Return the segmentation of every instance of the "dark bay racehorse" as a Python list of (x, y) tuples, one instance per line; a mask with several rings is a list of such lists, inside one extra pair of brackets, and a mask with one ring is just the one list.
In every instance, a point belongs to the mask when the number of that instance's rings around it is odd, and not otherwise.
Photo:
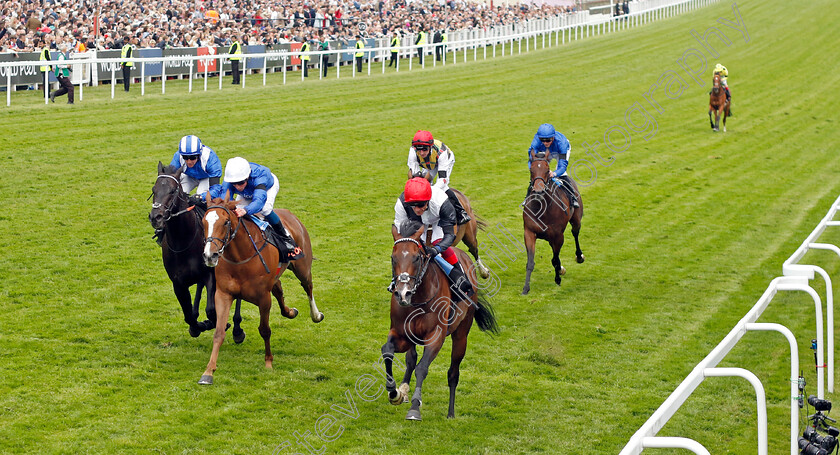
[(311, 271), (312, 259), (312, 248), (308, 232), (299, 219), (288, 210), (282, 209), (275, 210), (287, 231), (305, 254), (304, 258), (287, 263), (279, 263), (279, 250), (268, 242), (264, 233), (248, 216), (240, 218), (234, 213), (237, 202), (224, 199), (210, 199), (208, 194), (207, 211), (204, 217), (204, 228), (205, 246), (203, 255), (207, 265), (215, 268), (217, 288), (215, 298), (217, 316), (211, 358), (198, 384), (212, 384), (220, 349), (225, 337), (225, 331), (218, 328), (227, 322), (233, 298), (241, 298), (258, 306), (260, 313), (259, 333), (265, 339), (265, 368), (272, 368), (273, 358), (270, 347), (271, 330), (269, 324), (272, 294), (277, 300), (283, 316), (292, 320), (298, 315), (298, 309), (286, 307), (280, 277), (287, 268), (293, 272), (308, 295), (310, 306), (310, 315), (313, 322), (321, 322), (325, 316), (318, 309), (314, 300)]
[[(479, 254), (477, 235), (478, 229), (483, 229), (487, 226), (482, 218), (475, 214), (471, 206), (468, 198), (460, 191), (451, 188), (458, 198), (462, 206), (471, 218), (469, 222), (464, 225), (458, 225), (456, 231), (456, 238), (451, 246), (456, 246), (459, 242), (463, 241), (470, 253), (476, 261), (474, 265), (480, 276), (486, 280), (489, 276), (489, 270), (480, 259)], [(429, 231), (428, 236), (431, 236), (431, 231)], [(431, 244), (428, 240), (426, 243)]]
[[(710, 94), (709, 109), (709, 118), (711, 127), (715, 132), (719, 131), (721, 114), (723, 118), (723, 131), (726, 132), (726, 119), (729, 114), (729, 104), (726, 99), (726, 94), (721, 82), (721, 75), (715, 72), (713, 79), (713, 87)], [(712, 115), (713, 111), (715, 115), (714, 121), (712, 121)]]
[[(390, 402), (396, 405), (409, 401), (408, 392), (412, 374), (416, 374), (416, 387), (411, 400), (411, 407), (406, 416), (407, 420), (421, 420), (420, 408), (422, 387), (431, 363), (439, 352), (447, 336), (451, 335), (452, 341), (451, 363), (448, 372), (448, 383), (450, 391), (448, 418), (454, 417), (455, 391), (459, 381), (459, 367), (467, 348), (467, 338), (474, 319), (482, 331), (498, 332), (494, 311), (482, 294), (453, 304), (453, 297), (446, 274), (426, 255), (420, 239), (426, 229), (421, 223), (415, 222), (404, 228), (404, 232), (398, 234), (396, 226), (391, 230), (395, 241), (392, 253), (392, 295), (390, 307), (391, 328), (382, 350), (387, 376), (386, 385)], [(406, 353), (406, 372), (398, 389), (393, 376), (393, 359), (395, 353)], [(475, 275), (471, 271), (471, 260), (461, 249), (454, 249), (474, 288), (478, 289)], [(424, 345), (423, 356), (417, 364), (417, 345)]]
[[(201, 215), (189, 205), (188, 196), (182, 189), (179, 179), (184, 169), (171, 166), (164, 167), (159, 161), (158, 168), (158, 176), (152, 190), (153, 203), (149, 218), (153, 228), (163, 230), (162, 249), (162, 258), (165, 269), (173, 285), (173, 289), (181, 307), (191, 336), (196, 337), (203, 331), (214, 329), (216, 322), (216, 315), (214, 302), (215, 280), (213, 269), (206, 266), (203, 259), (204, 242)], [(238, 344), (245, 340), (245, 333), (240, 327), (241, 318), (240, 313), (241, 302), (237, 301), (234, 318), (234, 339)], [(206, 320), (198, 323), (199, 307), (203, 289), (207, 290)], [(189, 288), (196, 284), (196, 293), (192, 301)]]
[(553, 250), (552, 264), (555, 269), (555, 282), (559, 286), (565, 271), (560, 259), (559, 254), (564, 242), (564, 234), (567, 224), (571, 223), (576, 246), (576, 261), (583, 264), (585, 258), (579, 246), (579, 235), (583, 213), (583, 203), (577, 188), (570, 177), (563, 185), (571, 184), (579, 202), (580, 207), (573, 207), (567, 189), (560, 188), (550, 177), (549, 159), (544, 153), (536, 154), (532, 151), (530, 177), (532, 191), (526, 199), (523, 209), (524, 237), (527, 253), (526, 278), (522, 293), (524, 295), (530, 291), (530, 280), (534, 265), (536, 238), (548, 241)]

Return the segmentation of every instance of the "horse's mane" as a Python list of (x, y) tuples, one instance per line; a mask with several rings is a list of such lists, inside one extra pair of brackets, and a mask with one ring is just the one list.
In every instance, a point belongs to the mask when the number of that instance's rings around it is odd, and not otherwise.
[(210, 204), (214, 205), (223, 206), (233, 211), (236, 207), (237, 201), (233, 200), (229, 200), (225, 201), (224, 199), (220, 198), (213, 198), (210, 202)]
[(403, 222), (399, 227), (399, 235), (402, 237), (409, 237), (417, 232), (423, 225), (422, 221), (409, 219)]

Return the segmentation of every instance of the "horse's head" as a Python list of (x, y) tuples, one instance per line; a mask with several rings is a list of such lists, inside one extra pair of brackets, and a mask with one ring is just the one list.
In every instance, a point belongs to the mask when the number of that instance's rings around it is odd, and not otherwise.
[(539, 194), (545, 191), (550, 172), (548, 155), (544, 152), (538, 153), (532, 150), (531, 155), (530, 184), (533, 193)]
[(216, 198), (211, 200), (208, 192), (207, 197), (207, 203), (208, 207), (203, 220), (205, 237), (205, 245), (203, 255), (205, 263), (208, 267), (215, 267), (218, 263), (220, 257), (223, 253), (225, 248), (234, 238), (239, 226), (239, 219), (235, 213), (236, 205), (236, 201), (231, 201), (226, 198), (224, 199)]
[(396, 226), (392, 227), (392, 234), (395, 240), (392, 253), (392, 282), (388, 289), (397, 299), (400, 306), (410, 306), (412, 297), (417, 291), (428, 264), (423, 246), (420, 239), (426, 230), (425, 224), (418, 221), (408, 221), (398, 228)]
[(179, 210), (182, 205), (186, 205), (187, 200), (187, 196), (181, 188), (180, 179), (183, 169), (170, 166), (165, 167), (159, 161), (158, 168), (158, 176), (154, 185), (152, 194), (153, 198), (152, 210), (149, 215), (149, 219), (152, 226), (155, 230), (163, 229), (166, 222), (172, 217), (173, 213)]
[(717, 94), (721, 87), (721, 77), (720, 73), (714, 73), (713, 80), (713, 92)]

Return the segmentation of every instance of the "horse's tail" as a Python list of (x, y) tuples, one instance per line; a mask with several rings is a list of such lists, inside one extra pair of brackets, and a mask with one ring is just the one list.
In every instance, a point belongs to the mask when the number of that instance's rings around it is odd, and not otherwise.
[(476, 310), (474, 316), (474, 318), (480, 330), (484, 332), (489, 332), (493, 334), (499, 334), (499, 329), (495, 315), (495, 312), (490, 303), (484, 291), (479, 290), (475, 298)]
[(474, 212), (473, 211), (473, 216), (476, 221), (477, 228), (480, 230), (485, 231), (488, 225), (486, 221), (481, 217)]

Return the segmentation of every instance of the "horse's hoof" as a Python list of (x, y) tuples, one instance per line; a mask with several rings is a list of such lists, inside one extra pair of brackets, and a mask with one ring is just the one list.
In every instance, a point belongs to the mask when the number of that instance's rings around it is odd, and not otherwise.
[(213, 383), (213, 376), (211, 375), (202, 375), (201, 379), (198, 382), (198, 384), (203, 385), (212, 385)]
[(313, 315), (312, 320), (315, 323), (319, 323), (323, 321), (325, 317), (326, 316), (322, 313), (320, 311), (317, 315)]
[(190, 326), (189, 329), (189, 333), (191, 337), (195, 338), (199, 336), (203, 330), (197, 325), (195, 326)]
[(585, 260), (585, 256), (582, 254), (576, 258), (577, 263), (583, 263)]
[(389, 402), (393, 405), (397, 406), (403, 403), (404, 403), (404, 397), (399, 389), (396, 392), (396, 396), (392, 399), (389, 395)]
[(479, 275), (480, 275), (482, 279), (488, 279), (490, 276), (489, 269), (488, 269), (485, 267), (480, 267), (479, 270)]
[(555, 279), (555, 283), (559, 286), (561, 286), (561, 282), (562, 280), (561, 276), (556, 276)]
[(284, 314), (283, 316), (289, 319), (293, 319), (296, 318), (299, 312), (298, 311), (296, 308), (292, 308), (289, 312), (288, 314)]
[(561, 266), (560, 269), (560, 276), (562, 276), (566, 274), (566, 270), (565, 267)]
[(420, 411), (419, 410), (415, 410), (411, 409), (413, 410), (409, 410), (406, 416), (406, 420), (418, 421), (422, 420)]
[(454, 419), (455, 417), (454, 413), (449, 413), (447, 416), (448, 419)]
[(399, 390), (403, 396), (403, 400), (404, 404), (409, 402), (409, 397), (408, 399), (410, 388), (410, 387), (408, 383), (402, 383), (399, 388)]
[(235, 343), (237, 344), (241, 344), (245, 340), (246, 336), (245, 332), (241, 328), (237, 329), (235, 328), (233, 332), (233, 338)]
[(525, 287), (527, 288), (523, 288), (521, 295), (527, 295), (529, 293), (530, 289), (529, 287)]

